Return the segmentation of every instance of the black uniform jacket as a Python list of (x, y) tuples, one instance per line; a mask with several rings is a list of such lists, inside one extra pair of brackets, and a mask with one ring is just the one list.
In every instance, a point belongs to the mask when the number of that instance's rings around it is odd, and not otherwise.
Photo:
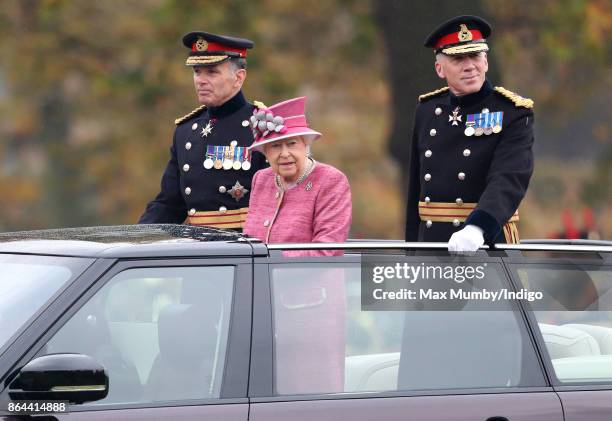
[[(247, 102), (241, 92), (219, 107), (210, 108), (202, 107), (182, 118), (178, 119), (170, 152), (170, 159), (161, 180), (161, 190), (155, 199), (148, 204), (138, 223), (182, 223), (190, 215), (203, 211), (221, 211), (220, 215), (227, 210), (240, 209), (248, 207), (252, 178), (255, 172), (266, 167), (265, 158), (261, 153), (253, 152), (251, 156), (251, 168), (247, 171), (240, 169), (206, 169), (203, 164), (206, 158), (207, 146), (229, 146), (233, 141), (237, 142), (236, 146), (245, 147), (252, 145), (253, 137), (249, 122), (255, 106)], [(237, 182), (249, 191), (238, 201), (228, 193)], [(206, 137), (202, 134), (212, 117), (212, 130)]]
[[(503, 88), (494, 88), (486, 81), (479, 92), (460, 97), (455, 96), (446, 88), (420, 97), (421, 102), (417, 108), (412, 141), (409, 185), (407, 202), (406, 241), (446, 242), (454, 232), (462, 228), (466, 224), (473, 224), (483, 229), (485, 240), (488, 244), (506, 242), (501, 229), (515, 212), (524, 196), (533, 170), (533, 156), (532, 152), (534, 115), (532, 111), (533, 101), (521, 97)], [(478, 203), (465, 222), (434, 222), (420, 219), (418, 206), (419, 202), (450, 203), (449, 212), (453, 212), (452, 206), (460, 207), (462, 203)], [(500, 132), (488, 134), (467, 136), (465, 132), (468, 114), (504, 112)], [(462, 120), (454, 119), (458, 124), (453, 125), (453, 113), (455, 109)]]

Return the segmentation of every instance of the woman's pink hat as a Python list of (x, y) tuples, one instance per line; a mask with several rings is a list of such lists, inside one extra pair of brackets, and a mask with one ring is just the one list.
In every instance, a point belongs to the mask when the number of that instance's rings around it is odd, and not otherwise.
[(309, 128), (305, 114), (305, 105), (306, 97), (298, 97), (274, 105), (268, 108), (256, 108), (253, 113), (250, 120), (254, 138), (254, 142), (248, 149), (263, 152), (262, 145), (284, 139), (302, 136), (310, 143), (322, 136), (322, 134)]

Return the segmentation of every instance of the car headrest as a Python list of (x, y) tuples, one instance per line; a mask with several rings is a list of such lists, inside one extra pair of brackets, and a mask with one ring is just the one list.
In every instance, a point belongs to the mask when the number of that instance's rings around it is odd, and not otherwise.
[(539, 323), (539, 327), (551, 359), (555, 359), (580, 356), (595, 355), (600, 355), (600, 351), (598, 343), (591, 335), (580, 330), (565, 326), (561, 326)]
[(216, 341), (216, 324), (218, 320), (218, 315), (208, 311), (206, 307), (193, 304), (171, 304), (164, 307), (159, 313), (158, 326), (158, 338), (160, 354), (163, 358), (174, 360), (177, 364), (181, 362), (190, 363), (195, 359), (200, 359), (214, 355)]
[(612, 355), (612, 328), (609, 328), (601, 326), (585, 324), (567, 324), (563, 326), (566, 327), (579, 330), (588, 334), (594, 338), (598, 342), (601, 354)]
[[(109, 326), (103, 312), (96, 306), (89, 303), (73, 317), (66, 324), (53, 338), (50, 342), (52, 346), (53, 352), (77, 352), (97, 358), (100, 349), (112, 343)], [(78, 341), (74, 341), (74, 332), (78, 332), (79, 337)]]

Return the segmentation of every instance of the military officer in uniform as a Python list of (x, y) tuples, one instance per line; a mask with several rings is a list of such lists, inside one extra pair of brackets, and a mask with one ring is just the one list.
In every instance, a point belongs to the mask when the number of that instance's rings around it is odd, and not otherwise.
[(193, 67), (193, 76), (196, 93), (201, 106), (175, 121), (176, 127), (170, 152), (171, 156), (161, 180), (161, 192), (148, 204), (138, 223), (184, 223), (222, 228), (242, 229), (247, 216), (252, 177), (256, 171), (267, 166), (263, 155), (247, 150), (253, 141), (250, 119), (257, 106), (246, 101), (241, 89), (246, 76), (246, 51), (254, 46), (250, 40), (201, 32), (190, 32), (183, 37), (183, 43), (190, 51), (186, 64)]
[(407, 207), (406, 241), (448, 242), (449, 251), (458, 254), (472, 254), (484, 243), (516, 243), (519, 239), (516, 224), (519, 218), (518, 207), (526, 192), (533, 169), (533, 101), (522, 97), (502, 87), (493, 87), (486, 78), (488, 46), (486, 40), (492, 29), (485, 20), (475, 16), (458, 16), (442, 24), (425, 40), (425, 46), (435, 50), (435, 71), (439, 77), (446, 80), (447, 87), (419, 96), (412, 141), (409, 186)]

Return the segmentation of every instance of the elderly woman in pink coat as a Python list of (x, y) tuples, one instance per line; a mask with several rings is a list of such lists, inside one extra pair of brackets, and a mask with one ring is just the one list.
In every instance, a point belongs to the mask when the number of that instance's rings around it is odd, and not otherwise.
[[(320, 133), (309, 128), (305, 115), (305, 96), (281, 102), (267, 109), (257, 109), (251, 120), (255, 140), (250, 149), (262, 152), (271, 166), (257, 172), (253, 178), (249, 210), (244, 231), (249, 236), (258, 238), (267, 243), (345, 242), (349, 233), (352, 209), (350, 187), (346, 176), (336, 168), (316, 161), (310, 155), (310, 145), (321, 137)], [(346, 305), (343, 270), (333, 266), (328, 269), (322, 268), (318, 276), (301, 277), (300, 273), (284, 274), (281, 267), (272, 270), (272, 279), (275, 318), (275, 389), (278, 394), (331, 393), (344, 391), (345, 331)], [(341, 250), (284, 251), (284, 256), (325, 256), (342, 254)]]
[[(300, 97), (282, 102), (267, 109), (257, 109), (251, 119), (255, 140), (250, 149), (262, 152), (271, 166), (257, 172), (253, 178), (249, 209), (244, 232), (267, 243), (345, 242), (348, 237), (351, 220), (351, 194), (347, 177), (340, 171), (332, 166), (315, 161), (310, 155), (310, 145), (323, 135), (309, 128), (304, 113), (306, 97)], [(286, 251), (284, 255), (326, 255), (341, 254), (341, 251), (322, 250), (318, 251)]]

